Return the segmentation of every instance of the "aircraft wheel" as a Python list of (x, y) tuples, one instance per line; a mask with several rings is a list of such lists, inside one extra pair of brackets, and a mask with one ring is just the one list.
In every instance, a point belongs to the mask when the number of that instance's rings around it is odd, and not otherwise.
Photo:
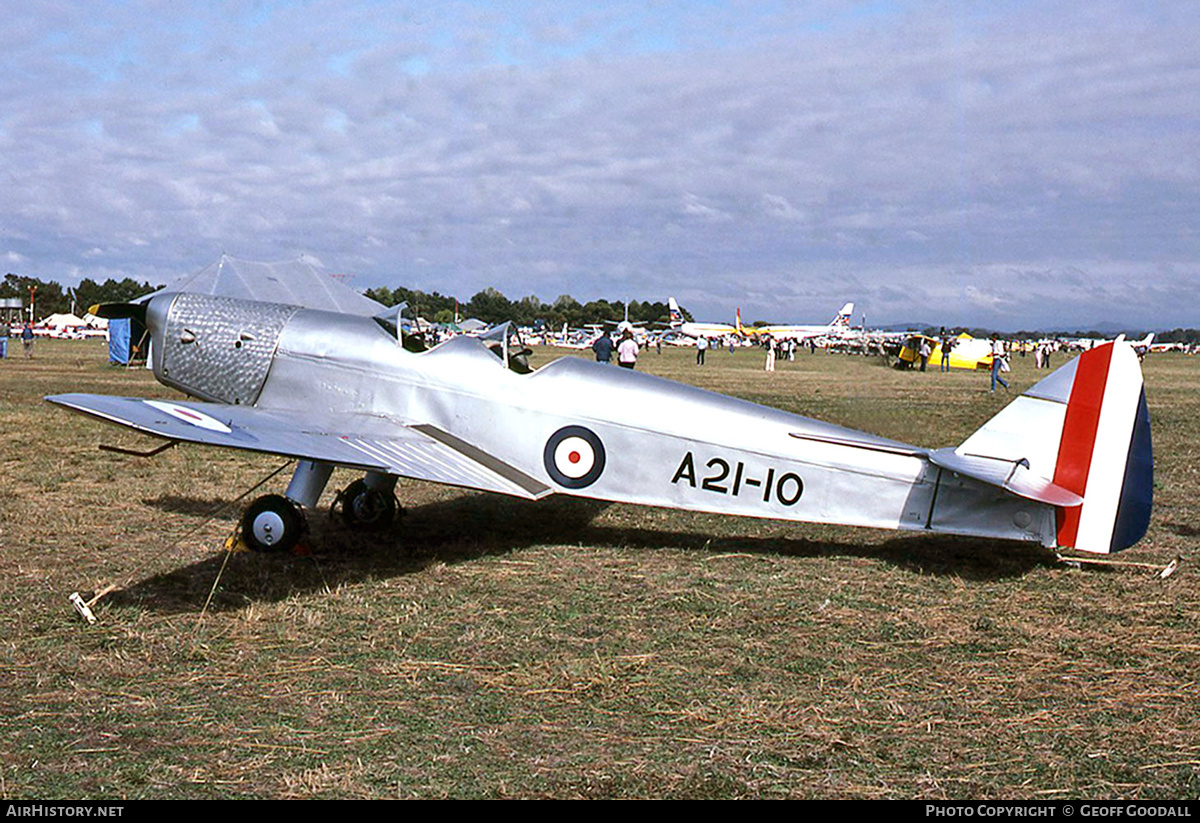
[(305, 517), (299, 506), (281, 495), (266, 495), (255, 500), (245, 510), (241, 523), (242, 540), (252, 551), (281, 552), (290, 550), (298, 543), (305, 527)]
[(340, 516), (344, 523), (353, 528), (369, 530), (384, 528), (392, 523), (397, 515), (398, 505), (393, 494), (369, 487), (363, 480), (356, 480), (340, 492), (335, 503), (335, 508), (340, 507)]

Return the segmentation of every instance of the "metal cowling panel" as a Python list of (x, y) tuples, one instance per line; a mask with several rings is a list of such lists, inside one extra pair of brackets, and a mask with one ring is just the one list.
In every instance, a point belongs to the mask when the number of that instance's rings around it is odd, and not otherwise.
[(254, 404), (264, 384), (282, 329), (298, 308), (281, 304), (261, 303), (187, 293), (178, 295), (169, 309), (163, 342), (162, 379), (188, 393), (214, 401), (232, 404)]

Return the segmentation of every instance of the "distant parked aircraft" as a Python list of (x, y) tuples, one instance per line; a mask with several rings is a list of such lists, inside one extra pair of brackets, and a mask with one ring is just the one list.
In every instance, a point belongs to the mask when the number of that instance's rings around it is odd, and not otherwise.
[(739, 309), (737, 320), (737, 332), (749, 337), (768, 336), (781, 339), (788, 338), (800, 340), (824, 336), (837, 336), (850, 330), (850, 321), (854, 308), (854, 302), (847, 302), (829, 323), (822, 325), (770, 325), (751, 327), (742, 327)]
[(703, 337), (708, 338), (721, 337), (737, 333), (737, 329), (734, 325), (714, 323), (703, 323), (683, 320), (681, 311), (674, 297), (670, 297), (668, 302), (670, 313), (671, 328), (687, 336), (695, 338)]

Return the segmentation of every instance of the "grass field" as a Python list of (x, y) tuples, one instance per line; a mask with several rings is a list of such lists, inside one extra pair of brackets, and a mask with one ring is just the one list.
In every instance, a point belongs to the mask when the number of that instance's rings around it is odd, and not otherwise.
[[(1034, 546), (708, 516), (553, 498), (536, 504), (402, 480), (397, 492), (408, 513), (393, 532), (373, 538), (347, 533), (314, 514), (309, 556), (225, 555), (220, 548), (239, 516), (235, 498), (284, 462), (278, 459), (187, 446), (144, 460), (99, 452), (98, 443), (146, 448), (145, 440), (40, 402), (44, 394), (73, 391), (171, 396), (146, 371), (109, 367), (102, 342), (39, 342), (35, 358), (0, 361), (0, 587), (0, 796), (7, 798), (559, 797), (1156, 798), (1200, 795), (1200, 602), (1198, 594), (1200, 359), (1151, 355), (1145, 366), (1156, 453), (1156, 507), (1148, 537), (1116, 559), (1160, 564), (1182, 555), (1181, 569), (1164, 581), (1148, 570), (1071, 569)], [(985, 374), (899, 373), (864, 358), (804, 354), (768, 376), (756, 351), (712, 352), (701, 369), (688, 350), (644, 354), (639, 368), (811, 416), (928, 446), (955, 445), (1009, 399), (988, 394)], [(80, 622), (66, 598), (120, 584), (97, 605), (98, 625)], [(1013, 364), (1017, 389), (1035, 381), (1031, 357)], [(352, 479), (339, 470), (330, 490)], [(267, 490), (282, 491), (287, 470)]]

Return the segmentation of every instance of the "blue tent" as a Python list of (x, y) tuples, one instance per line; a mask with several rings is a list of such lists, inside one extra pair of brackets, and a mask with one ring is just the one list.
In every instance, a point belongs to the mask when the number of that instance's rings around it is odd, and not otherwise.
[(124, 365), (129, 365), (131, 357), (131, 320), (127, 318), (108, 320), (109, 352), (109, 362)]

